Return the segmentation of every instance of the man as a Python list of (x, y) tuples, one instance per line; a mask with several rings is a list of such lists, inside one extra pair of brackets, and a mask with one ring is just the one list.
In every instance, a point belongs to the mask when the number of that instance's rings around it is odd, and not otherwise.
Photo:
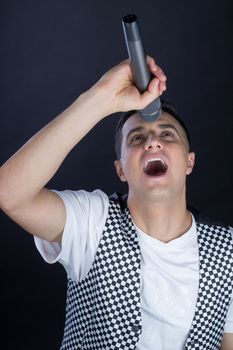
[(0, 168), (0, 207), (16, 222), (35, 236), (36, 245), (46, 261), (51, 262), (60, 261), (65, 268), (68, 276), (67, 315), (62, 349), (167, 349), (218, 349), (233, 350), (232, 263), (232, 232), (228, 227), (218, 226), (196, 220), (186, 208), (186, 176), (192, 172), (195, 159), (194, 153), (189, 151), (189, 141), (185, 129), (170, 109), (165, 109), (158, 121), (148, 123), (142, 120), (137, 113), (131, 112), (118, 129), (116, 170), (120, 180), (128, 182), (128, 194), (127, 201), (120, 197), (110, 199), (100, 190), (89, 193), (82, 191), (50, 191), (44, 187), (58, 169), (65, 157), (96, 123), (110, 114), (120, 111), (140, 110), (162, 94), (166, 87), (166, 78), (163, 72), (155, 63), (149, 56), (148, 63), (154, 77), (145, 93), (141, 95), (134, 86), (129, 62), (125, 61), (109, 71), (91, 88), (80, 96), (72, 105), (34, 136)]

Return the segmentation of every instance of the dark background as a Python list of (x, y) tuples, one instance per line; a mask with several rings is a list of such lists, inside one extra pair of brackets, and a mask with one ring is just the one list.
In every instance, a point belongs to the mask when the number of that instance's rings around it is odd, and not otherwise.
[[(38, 1), (22, 0), (7, 0), (0, 3), (1, 47), (0, 63), (1, 75), (1, 91), (0, 98), (1, 118), (0, 159), (2, 164), (37, 131), (63, 110), (96, 81), (111, 67), (127, 57), (121, 22), (123, 16), (130, 13), (138, 15), (147, 53), (155, 57), (158, 64), (162, 66), (168, 77), (168, 88), (165, 97), (174, 101), (178, 112), (187, 123), (193, 141), (192, 145), (197, 157), (196, 167), (188, 183), (188, 202), (205, 213), (233, 226), (232, 211), (232, 135), (233, 129), (232, 114), (233, 84), (232, 53), (233, 5), (232, 0), (215, 1), (211, 0), (194, 1), (180, 0), (138, 1), (42, 0)], [(62, 337), (65, 313), (66, 273), (59, 264), (49, 265), (43, 262), (35, 248), (32, 237), (1, 212), (0, 216), (1, 232), (0, 238), (1, 250), (0, 266), (1, 288), (1, 348), (23, 350), (58, 350)], [(99, 188), (109, 193), (125, 190), (117, 179), (113, 166), (114, 156), (113, 141), (114, 127), (119, 114), (106, 119), (94, 128), (79, 145), (74, 148), (48, 186), (57, 189), (81, 189), (91, 190)]]

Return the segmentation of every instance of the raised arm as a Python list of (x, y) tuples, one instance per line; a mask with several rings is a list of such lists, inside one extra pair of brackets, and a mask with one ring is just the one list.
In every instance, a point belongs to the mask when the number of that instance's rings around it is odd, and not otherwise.
[(154, 62), (153, 58), (148, 58), (150, 68), (155, 77), (151, 82), (146, 92), (142, 96), (132, 83), (132, 74), (128, 60), (121, 63), (110, 70), (92, 87), (84, 93), (69, 107), (36, 134), (5, 163), (0, 169), (0, 206), (6, 214), (30, 233), (35, 234), (46, 240), (55, 241), (60, 241), (66, 218), (65, 208), (61, 199), (56, 194), (45, 188), (46, 185), (56, 172), (67, 155), (73, 148), (100, 120), (113, 113), (133, 109), (142, 109), (165, 90), (165, 77), (162, 71)]

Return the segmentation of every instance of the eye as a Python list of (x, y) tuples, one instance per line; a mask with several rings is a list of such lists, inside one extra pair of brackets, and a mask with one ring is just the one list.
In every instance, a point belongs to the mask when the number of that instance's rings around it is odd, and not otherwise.
[(144, 142), (145, 138), (146, 137), (142, 134), (137, 134), (133, 136), (130, 141), (131, 144), (139, 144)]
[(172, 132), (168, 130), (165, 131), (164, 130), (161, 134), (161, 137), (168, 138), (173, 138), (174, 136), (173, 132)]

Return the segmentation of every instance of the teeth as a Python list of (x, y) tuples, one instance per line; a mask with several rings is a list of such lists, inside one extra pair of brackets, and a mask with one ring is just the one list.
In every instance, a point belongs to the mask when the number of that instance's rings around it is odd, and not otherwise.
[(166, 169), (167, 167), (167, 166), (163, 159), (159, 158), (154, 158), (150, 159), (145, 163), (144, 168), (144, 172), (146, 170), (147, 166), (150, 162), (156, 161), (160, 161)]

